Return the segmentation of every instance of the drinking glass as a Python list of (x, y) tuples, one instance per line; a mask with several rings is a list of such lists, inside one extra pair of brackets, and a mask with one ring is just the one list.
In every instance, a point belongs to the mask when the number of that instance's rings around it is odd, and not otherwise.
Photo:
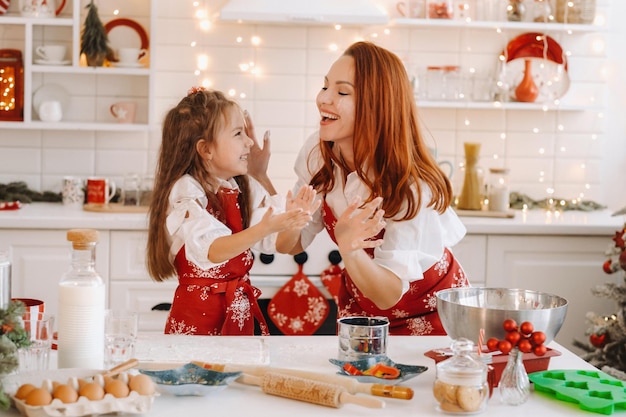
[(138, 313), (124, 310), (107, 310), (105, 313), (105, 369), (109, 369), (126, 361), (132, 358), (134, 354), (134, 350), (138, 329)]
[(54, 316), (42, 313), (35, 313), (30, 315), (27, 319), (20, 320), (30, 342), (29, 346), (18, 348), (18, 372), (37, 371), (49, 370), (50, 354), (53, 337)]

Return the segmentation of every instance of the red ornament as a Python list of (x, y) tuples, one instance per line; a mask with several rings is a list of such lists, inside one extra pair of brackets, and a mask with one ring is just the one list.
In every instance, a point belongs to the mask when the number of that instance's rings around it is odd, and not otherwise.
[(603, 271), (608, 274), (612, 274), (614, 271), (612, 265), (612, 261), (613, 260), (609, 259), (603, 263)]
[(595, 334), (591, 334), (589, 338), (590, 342), (594, 347), (599, 348), (603, 348), (606, 344), (608, 342), (606, 333), (601, 334), (597, 334), (593, 333)]
[(615, 247), (621, 248), (623, 250), (625, 247), (625, 243), (624, 236), (625, 230), (621, 230), (616, 232), (615, 231), (615, 235), (612, 240), (614, 240), (615, 244)]

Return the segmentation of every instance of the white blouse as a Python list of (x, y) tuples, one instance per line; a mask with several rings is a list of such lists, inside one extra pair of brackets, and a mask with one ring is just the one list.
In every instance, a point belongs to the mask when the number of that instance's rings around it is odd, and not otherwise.
[[(404, 281), (403, 287), (406, 292), (411, 281), (423, 279), (423, 274), (440, 259), (445, 248), (451, 248), (463, 238), (466, 232), (466, 228), (453, 210), (449, 208), (442, 214), (427, 206), (431, 196), (430, 189), (423, 184), (421, 206), (418, 215), (410, 220), (397, 221), (385, 218), (386, 224), (383, 244), (374, 250), (374, 259), (376, 263), (390, 270)], [(325, 196), (326, 203), (338, 219), (356, 195), (360, 196), (363, 201), (369, 196), (369, 191), (354, 171), (348, 175), (344, 189), (340, 181), (336, 181), (334, 188)], [(295, 163), (295, 170), (298, 180), (294, 190), (310, 182), (312, 175), (323, 165), (319, 145), (319, 133), (316, 132), (308, 138), (299, 153)], [(324, 228), (321, 209), (314, 214), (313, 219), (302, 233), (302, 245), (305, 249), (320, 231)], [(341, 178), (340, 168), (335, 166), (335, 178)]]
[[(208, 261), (208, 249), (216, 238), (233, 234), (231, 230), (223, 223), (207, 211), (208, 199), (200, 183), (189, 175), (184, 175), (175, 183), (169, 196), (169, 204), (166, 227), (170, 237), (170, 259), (174, 259), (184, 244), (187, 259), (203, 269), (208, 269), (221, 264)], [(259, 223), (269, 206), (273, 206), (275, 214), (284, 212), (284, 198), (277, 196), (270, 196), (257, 181), (250, 177), (249, 178), (253, 211), (251, 217), (250, 226)], [(276, 249), (276, 232), (257, 242), (253, 247), (264, 253), (274, 253)], [(232, 178), (219, 185), (229, 188), (238, 189), (238, 185)]]

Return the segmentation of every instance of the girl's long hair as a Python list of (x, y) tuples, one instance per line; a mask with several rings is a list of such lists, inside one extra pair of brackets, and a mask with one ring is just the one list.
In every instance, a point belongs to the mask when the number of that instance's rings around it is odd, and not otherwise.
[[(222, 92), (197, 89), (181, 100), (178, 105), (168, 112), (163, 123), (162, 140), (159, 156), (156, 167), (154, 188), (149, 209), (149, 224), (147, 248), (147, 270), (154, 281), (162, 281), (176, 276), (176, 270), (170, 259), (170, 241), (166, 226), (170, 193), (176, 181), (187, 173), (202, 185), (209, 201), (209, 206), (216, 212), (222, 212), (220, 203), (215, 193), (218, 183), (208, 170), (207, 166), (196, 149), (197, 142), (203, 139), (211, 143), (228, 121), (229, 112), (233, 107), (241, 110), (236, 102), (228, 98)], [(240, 188), (239, 201), (241, 209), (244, 228), (248, 227), (251, 210), (249, 198), (249, 186), (247, 176), (234, 177)]]
[[(432, 193), (428, 206), (443, 214), (452, 201), (452, 189), (450, 181), (437, 164), (421, 135), (418, 125), (417, 109), (411, 84), (402, 61), (393, 53), (370, 42), (355, 42), (343, 54), (354, 58), (355, 122), (353, 140), (354, 161), (356, 173), (370, 191), (369, 201), (378, 196), (383, 196), (382, 208), (385, 212), (385, 217), (406, 220), (414, 218), (418, 213), (421, 203), (423, 184), (429, 187)], [(322, 168), (312, 176), (311, 184), (319, 192), (329, 192), (340, 179), (334, 178), (333, 167), (338, 164), (347, 176), (348, 168), (332, 150), (333, 142), (319, 141), (324, 162)], [(411, 187), (416, 187), (417, 193), (413, 193)]]

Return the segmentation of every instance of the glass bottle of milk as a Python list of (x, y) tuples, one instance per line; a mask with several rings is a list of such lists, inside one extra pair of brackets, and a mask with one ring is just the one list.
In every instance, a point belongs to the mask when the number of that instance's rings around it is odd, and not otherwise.
[(95, 269), (95, 250), (98, 239), (98, 231), (91, 229), (72, 229), (67, 232), (67, 240), (72, 242), (71, 261), (70, 269), (64, 274), (59, 284), (58, 337), (58, 368), (77, 368), (102, 369), (104, 356), (104, 331), (105, 289), (104, 282)]

